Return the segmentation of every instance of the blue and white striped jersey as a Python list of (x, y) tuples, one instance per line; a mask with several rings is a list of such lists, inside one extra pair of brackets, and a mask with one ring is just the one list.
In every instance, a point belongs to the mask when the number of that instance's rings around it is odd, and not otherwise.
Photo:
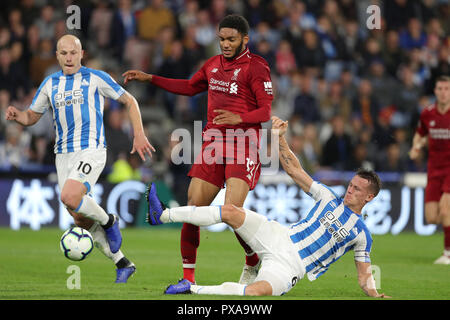
[(35, 112), (40, 113), (46, 112), (51, 106), (53, 113), (53, 123), (56, 134), (55, 145), (54, 149), (55, 153), (66, 153), (78, 151), (89, 148), (106, 148), (105, 135), (103, 121), (103, 117), (104, 101), (105, 97), (117, 100), (125, 91), (122, 87), (113, 80), (110, 75), (102, 71), (88, 68), (82, 66), (78, 72), (72, 75), (64, 75), (62, 71), (57, 72), (50, 75), (42, 82), (35, 95), (31, 104), (30, 109)]
[(352, 249), (354, 250), (354, 260), (362, 262), (370, 262), (370, 254), (372, 243), (372, 237), (361, 216), (355, 213), (343, 204), (343, 199), (338, 197), (332, 190), (318, 182), (314, 181), (310, 189), (310, 194), (316, 202), (315, 206), (311, 210), (305, 219), (291, 225), (289, 235), (301, 258), (305, 266), (308, 278), (311, 282), (316, 279), (328, 270), (329, 266), (347, 252)]

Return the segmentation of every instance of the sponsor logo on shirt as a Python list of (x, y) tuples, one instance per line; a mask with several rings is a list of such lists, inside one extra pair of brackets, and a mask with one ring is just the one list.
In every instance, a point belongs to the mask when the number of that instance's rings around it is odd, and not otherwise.
[(238, 86), (235, 82), (231, 83), (226, 81), (218, 80), (211, 78), (209, 82), (209, 89), (211, 90), (225, 92), (223, 93), (228, 93), (237, 94)]
[(440, 139), (449, 140), (450, 138), (450, 130), (445, 128), (430, 128), (429, 132), (432, 139)]
[(343, 241), (345, 237), (349, 235), (349, 233), (344, 227), (340, 221), (335, 217), (331, 211), (328, 211), (319, 221), (335, 239), (338, 243)]
[[(55, 101), (55, 107), (58, 108), (75, 104), (83, 104), (84, 102), (83, 94), (81, 89), (78, 89), (74, 90), (66, 91), (62, 93), (56, 93), (54, 97)], [(72, 97), (72, 99), (65, 100), (69, 97)]]
[(273, 82), (268, 81), (270, 82), (264, 82), (264, 89), (267, 94), (271, 95), (273, 94), (272, 83)]

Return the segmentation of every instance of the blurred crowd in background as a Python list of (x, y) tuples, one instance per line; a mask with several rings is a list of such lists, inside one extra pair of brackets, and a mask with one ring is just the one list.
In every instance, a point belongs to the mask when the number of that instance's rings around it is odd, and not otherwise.
[[(57, 39), (68, 32), (81, 38), (85, 54), (82, 65), (107, 71), (123, 86), (122, 72), (132, 68), (172, 78), (189, 78), (211, 55), (220, 54), (217, 35), (217, 24), (226, 14), (235, 13), (245, 16), (251, 26), (249, 50), (265, 58), (270, 65), (275, 97), (272, 106), (272, 114), (290, 121), (289, 142), (305, 168), (312, 174), (322, 169), (345, 170), (367, 167), (386, 172), (426, 172), (426, 153), (414, 162), (409, 160), (408, 152), (421, 109), (434, 102), (433, 90), (435, 79), (440, 75), (450, 75), (450, 5), (448, 0), (194, 0), (98, 0), (94, 1), (24, 0), (2, 0), (0, 14), (0, 172), (40, 170), (54, 164), (53, 144), (54, 134), (51, 113), (47, 112), (35, 126), (26, 128), (5, 121), (4, 113), (9, 104), (25, 110), (29, 106), (40, 83), (48, 75), (59, 70), (55, 54)], [(145, 181), (157, 177), (167, 182), (179, 196), (185, 192), (189, 164), (175, 165), (171, 160), (171, 150), (178, 143), (170, 140), (171, 134), (177, 127), (193, 131), (194, 121), (206, 121), (207, 97), (206, 93), (191, 97), (173, 95), (149, 84), (131, 83), (125, 87), (139, 102), (147, 135), (158, 152), (144, 163), (129, 153), (132, 145), (132, 133), (126, 110), (115, 101), (107, 101), (105, 107), (105, 129), (108, 146), (107, 180), (117, 182), (131, 178)], [(74, 12), (65, 12), (70, 5), (77, 5), (81, 10), (81, 30), (67, 30), (66, 20)], [(381, 27), (371, 30), (367, 27), (368, 6), (374, 4), (381, 8)], [(270, 122), (262, 127), (270, 129)]]

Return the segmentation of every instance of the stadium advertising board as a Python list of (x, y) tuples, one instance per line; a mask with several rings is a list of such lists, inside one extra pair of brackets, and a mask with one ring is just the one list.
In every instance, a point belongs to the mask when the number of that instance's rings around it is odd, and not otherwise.
[[(73, 220), (59, 199), (59, 189), (57, 184), (36, 179), (6, 179), (0, 181), (0, 225), (9, 227), (16, 230), (25, 227), (38, 230), (43, 226), (57, 226), (65, 231), (71, 224)], [(388, 233), (397, 234), (403, 231), (412, 231), (420, 235), (430, 235), (437, 231), (437, 225), (427, 225), (424, 220), (424, 190), (421, 186), (413, 188), (401, 185), (385, 186), (376, 198), (364, 208), (365, 222), (372, 234), (384, 234)], [(258, 184), (254, 190), (249, 193), (244, 206), (249, 209), (264, 215), (285, 225), (293, 223), (306, 216), (314, 205), (313, 200), (296, 185), (282, 182), (274, 183), (263, 183)], [(115, 185), (107, 183), (98, 183), (93, 189), (93, 197), (107, 212), (120, 214), (121, 220), (121, 227), (142, 225), (142, 221), (137, 221), (139, 207), (143, 205), (143, 193), (146, 187), (144, 183), (137, 181), (127, 181)], [(337, 185), (330, 188), (339, 196), (345, 193), (345, 186)], [(207, 228), (212, 231), (221, 231), (226, 229), (224, 223)], [(224, 192), (222, 191), (216, 198), (213, 204), (223, 203)]]

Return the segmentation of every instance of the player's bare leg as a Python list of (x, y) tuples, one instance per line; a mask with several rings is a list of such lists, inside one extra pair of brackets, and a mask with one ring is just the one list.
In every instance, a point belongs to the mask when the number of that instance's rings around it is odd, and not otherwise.
[(95, 201), (94, 199), (87, 195), (89, 191), (86, 185), (78, 181), (71, 179), (67, 179), (61, 191), (61, 200), (68, 209), (80, 214), (100, 224), (106, 232), (110, 248), (113, 253), (117, 253), (122, 243), (122, 239), (118, 223), (118, 217), (111, 214), (107, 214)]
[(425, 219), (428, 224), (439, 224), (441, 223), (440, 219), (439, 210), (439, 202), (435, 201), (425, 202)]
[[(181, 234), (180, 245), (181, 253), (183, 261), (183, 279), (186, 279), (193, 283), (195, 282), (195, 267), (198, 245), (199, 247), (200, 234), (199, 236), (200, 229), (199, 227), (191, 224), (185, 223), (182, 228)], [(188, 190), (188, 206), (209, 206), (221, 189), (217, 186), (201, 179), (194, 177), (191, 180)]]
[(439, 207), (439, 220), (442, 226), (444, 233), (444, 251), (442, 256), (435, 261), (435, 264), (441, 264), (450, 265), (450, 193), (443, 193), (440, 200), (438, 205)]
[[(244, 203), (249, 191), (249, 187), (246, 181), (236, 178), (231, 177), (226, 180), (226, 185), (225, 204), (231, 204), (237, 207), (243, 207)], [(257, 255), (242, 239), (239, 235), (235, 233), (236, 237), (241, 245), (244, 249), (246, 256), (246, 262), (239, 280), (239, 283), (245, 284), (249, 284), (253, 282), (257, 275), (259, 269), (260, 263), (259, 259)]]

